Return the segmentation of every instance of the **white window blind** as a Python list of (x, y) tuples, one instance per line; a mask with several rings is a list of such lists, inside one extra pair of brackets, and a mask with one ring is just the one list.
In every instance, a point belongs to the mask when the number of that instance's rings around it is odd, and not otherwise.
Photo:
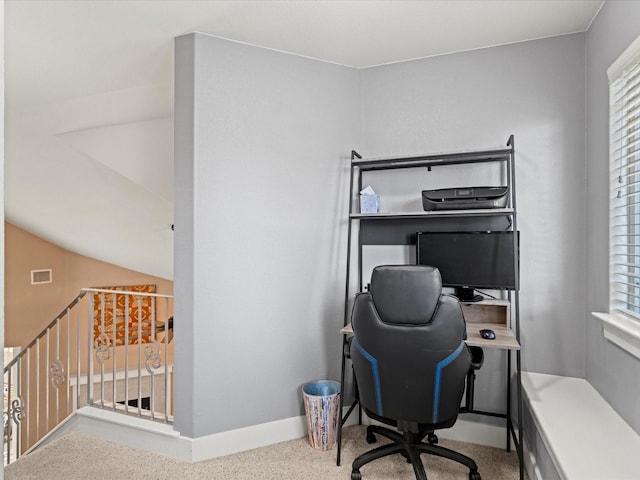
[(614, 76), (610, 78), (610, 219), (610, 312), (627, 314), (640, 320), (640, 60), (639, 55), (633, 54), (622, 66), (616, 65)]

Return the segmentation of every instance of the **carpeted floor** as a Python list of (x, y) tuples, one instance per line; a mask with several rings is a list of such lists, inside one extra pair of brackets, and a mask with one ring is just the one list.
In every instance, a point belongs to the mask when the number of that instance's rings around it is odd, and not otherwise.
[[(365, 440), (365, 426), (346, 427), (343, 434), (342, 466), (336, 467), (336, 449), (322, 452), (312, 449), (305, 438), (286, 442), (250, 451), (193, 464), (180, 461), (77, 433), (71, 434), (22, 458), (5, 468), (5, 480), (85, 480), (89, 478), (127, 479), (216, 480), (271, 479), (284, 480), (350, 480), (351, 461), (361, 453), (372, 448)], [(440, 444), (461, 452), (471, 457), (476, 461), (483, 480), (518, 480), (518, 461), (516, 453), (493, 448), (441, 439)], [(361, 469), (362, 480), (415, 480), (412, 468), (399, 454), (372, 462)], [(429, 480), (468, 480), (468, 470), (455, 462), (427, 455), (422, 455)], [(387, 439), (379, 438), (378, 445)]]

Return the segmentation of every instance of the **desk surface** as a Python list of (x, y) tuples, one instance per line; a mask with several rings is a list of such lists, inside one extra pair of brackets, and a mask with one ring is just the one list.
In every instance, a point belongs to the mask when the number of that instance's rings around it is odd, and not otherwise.
[[(512, 331), (505, 325), (493, 323), (471, 323), (467, 322), (467, 345), (501, 349), (520, 350), (520, 345), (516, 339)], [(493, 329), (497, 337), (493, 340), (488, 340), (481, 337), (479, 331), (484, 328)], [(350, 323), (340, 330), (340, 333), (346, 335), (353, 335), (353, 330)]]

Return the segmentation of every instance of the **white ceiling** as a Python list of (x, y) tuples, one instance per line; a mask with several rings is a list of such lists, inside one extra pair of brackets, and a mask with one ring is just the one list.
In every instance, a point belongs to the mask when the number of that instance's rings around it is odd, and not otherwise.
[(337, 1), (315, 0), (279, 1), (128, 0), (5, 0), (5, 184), (6, 219), (69, 250), (164, 278), (172, 278), (173, 221), (172, 184), (173, 37), (196, 31), (359, 68), (582, 31), (586, 31), (604, 0), (511, 0)]

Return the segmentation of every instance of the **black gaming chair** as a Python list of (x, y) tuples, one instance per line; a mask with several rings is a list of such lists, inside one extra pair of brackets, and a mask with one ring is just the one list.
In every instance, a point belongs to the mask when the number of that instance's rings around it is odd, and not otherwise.
[[(470, 368), (471, 356), (465, 343), (466, 327), (461, 307), (454, 297), (441, 295), (441, 277), (437, 268), (417, 265), (379, 266), (373, 270), (369, 293), (362, 293), (356, 297), (352, 315), (354, 335), (350, 350), (360, 403), (370, 418), (397, 428), (394, 430), (375, 425), (367, 427), (367, 443), (375, 443), (375, 432), (394, 441), (358, 456), (352, 464), (352, 480), (361, 480), (360, 468), (371, 461), (391, 454), (400, 453), (412, 464), (418, 480), (428, 479), (419, 454), (427, 453), (451, 459), (468, 467), (470, 480), (481, 480), (476, 464), (472, 459), (452, 450), (436, 445), (437, 439), (433, 431), (453, 426), (457, 419), (466, 378)], [(426, 436), (428, 444), (421, 442)]]

